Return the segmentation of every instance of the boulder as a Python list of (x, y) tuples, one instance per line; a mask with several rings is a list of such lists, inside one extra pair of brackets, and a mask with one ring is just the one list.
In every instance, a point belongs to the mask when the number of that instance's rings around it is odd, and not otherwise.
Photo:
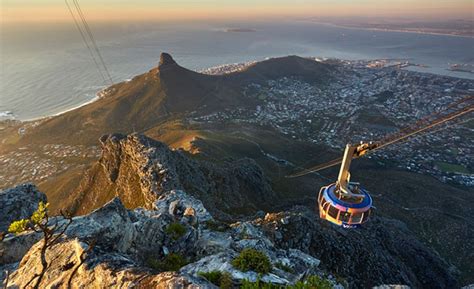
[(73, 238), (78, 238), (82, 240), (95, 240), (98, 246), (104, 247), (104, 249), (117, 251), (123, 253), (129, 250), (133, 241), (137, 236), (137, 231), (130, 217), (130, 212), (126, 209), (117, 197), (100, 208), (88, 215), (74, 218), (72, 223), (66, 231), (66, 236)]
[[(193, 288), (207, 288), (209, 283), (187, 275), (170, 272), (154, 273), (138, 264), (128, 256), (117, 252), (104, 252), (93, 250), (88, 253), (88, 245), (76, 239), (72, 239), (59, 243), (46, 252), (46, 260), (52, 260), (41, 281), (39, 288), (70, 288), (70, 284), (74, 288)], [(10, 277), (9, 286), (13, 288), (25, 288), (35, 274), (41, 272), (40, 251), (41, 243), (34, 245), (20, 263), (18, 268)]]
[(178, 219), (180, 219), (186, 216), (191, 216), (197, 219), (196, 222), (203, 223), (209, 221), (213, 219), (211, 215), (204, 206), (201, 201), (191, 196), (180, 190), (173, 190), (169, 192), (162, 195), (158, 199), (154, 204), (154, 208), (157, 213), (168, 213)]
[(0, 265), (13, 263), (15, 262), (19, 262), (30, 248), (37, 242), (42, 238), (41, 234), (32, 232), (28, 232), (16, 236), (12, 234), (8, 235), (0, 244)]
[(238, 255), (235, 251), (229, 251), (205, 257), (180, 269), (180, 273), (182, 273), (197, 276), (202, 272), (207, 272), (216, 271), (227, 272), (231, 275), (233, 279), (239, 282), (246, 280), (253, 282), (260, 280), (267, 283), (282, 285), (289, 284), (290, 281), (272, 273), (262, 275), (252, 271), (244, 272), (234, 268), (231, 264), (232, 260)]
[(0, 191), (0, 232), (6, 232), (10, 224), (14, 221), (30, 217), (33, 212), (38, 208), (38, 204), (40, 201), (47, 202), (46, 195), (38, 190), (35, 185), (28, 183), (8, 189)]

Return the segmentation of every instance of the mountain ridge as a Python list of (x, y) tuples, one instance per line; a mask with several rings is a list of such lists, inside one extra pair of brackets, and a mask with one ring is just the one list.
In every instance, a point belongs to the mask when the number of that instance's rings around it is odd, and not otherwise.
[(102, 134), (144, 132), (182, 114), (198, 110), (205, 112), (211, 112), (220, 109), (229, 109), (237, 107), (246, 107), (258, 105), (258, 101), (245, 97), (242, 91), (242, 87), (249, 83), (266, 81), (277, 76), (292, 75), (323, 83), (328, 79), (331, 66), (296, 56), (291, 56), (271, 59), (251, 65), (245, 70), (225, 75), (210, 75), (198, 73), (178, 65), (170, 55), (162, 52), (158, 66), (145, 73), (135, 77), (128, 81), (112, 85), (103, 91), (100, 98), (94, 102), (63, 114), (43, 120), (33, 128), (27, 131), (21, 139), (19, 144), (36, 143), (55, 143), (94, 144)]
[[(192, 160), (185, 151), (180, 150), (172, 151), (164, 144), (142, 135), (133, 134), (128, 136), (117, 134), (103, 136), (100, 140), (102, 145), (102, 153), (100, 158), (87, 172), (76, 190), (62, 200), (59, 208), (55, 203), (51, 209), (56, 210), (67, 208), (72, 214), (79, 215), (89, 213), (117, 196), (121, 198), (125, 206), (132, 209), (138, 207), (151, 208), (154, 201), (165, 192), (173, 189), (185, 190), (203, 200), (216, 217), (227, 220), (231, 219), (230, 214), (237, 212), (244, 214), (255, 212), (257, 207), (262, 208), (262, 202), (269, 209), (274, 202), (275, 194), (272, 190), (269, 182), (264, 175), (261, 168), (252, 159), (246, 158), (217, 164), (201, 160)], [(227, 202), (221, 202), (224, 197)]]

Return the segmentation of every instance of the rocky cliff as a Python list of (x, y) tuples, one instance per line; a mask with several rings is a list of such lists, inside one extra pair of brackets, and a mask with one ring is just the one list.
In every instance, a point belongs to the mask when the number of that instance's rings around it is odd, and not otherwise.
[(88, 171), (79, 188), (71, 197), (69, 206), (74, 214), (83, 214), (101, 206), (116, 196), (120, 198), (127, 208), (143, 207), (151, 209), (154, 205), (154, 201), (165, 192), (172, 190), (183, 190), (201, 199), (214, 215), (222, 219), (230, 219), (229, 215), (252, 213), (256, 211), (256, 203), (261, 207), (270, 207), (275, 198), (275, 194), (261, 169), (254, 160), (246, 158), (238, 160), (216, 163), (194, 159), (186, 152), (179, 150), (172, 151), (164, 144), (144, 136), (136, 134), (128, 136), (117, 134), (103, 136), (100, 140), (102, 148), (102, 153), (99, 161)]
[[(316, 276), (334, 288), (343, 288), (343, 284), (352, 288), (366, 288), (387, 283), (408, 285), (414, 288), (456, 288), (455, 275), (440, 257), (412, 238), (403, 224), (377, 217), (361, 231), (339, 231), (318, 219), (313, 212), (300, 208), (278, 213), (270, 213), (250, 219), (224, 223), (215, 219), (200, 200), (180, 190), (165, 191), (154, 201), (151, 209), (140, 208), (133, 210), (126, 209), (119, 198), (115, 198), (100, 208), (87, 215), (74, 218), (59, 242), (47, 250), (46, 259), (49, 264), (39, 288), (212, 288), (216, 288), (206, 273), (219, 271), (225, 272), (231, 287), (237, 288), (244, 280), (265, 282), (277, 285), (292, 284), (309, 276)], [(38, 233), (29, 232), (18, 235), (7, 235), (0, 245), (0, 264), (2, 271), (9, 270), (8, 288), (24, 288), (40, 270), (42, 242)], [(262, 274), (240, 270), (232, 261), (246, 248), (252, 248), (264, 254), (270, 262), (270, 270)], [(16, 250), (17, 246), (23, 248), (29, 244), (26, 250)], [(4, 252), (18, 252), (14, 256)], [(58, 217), (58, 223), (65, 222)], [(19, 205), (10, 202), (9, 206)], [(4, 273), (0, 278), (7, 279)]]

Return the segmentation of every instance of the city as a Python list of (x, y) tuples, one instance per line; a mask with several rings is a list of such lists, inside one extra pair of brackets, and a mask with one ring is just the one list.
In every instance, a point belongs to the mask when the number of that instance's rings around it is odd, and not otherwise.
[[(265, 85), (254, 84), (246, 87), (245, 95), (250, 98), (258, 99), (262, 103), (253, 110), (241, 108), (192, 117), (190, 121), (211, 123), (226, 121), (240, 123), (250, 123), (262, 125), (269, 125), (292, 138), (326, 144), (336, 149), (341, 149), (347, 142), (376, 141), (381, 139), (386, 135), (412, 124), (422, 117), (438, 112), (452, 103), (474, 93), (474, 81), (399, 69), (401, 62), (390, 60), (351, 61), (325, 60), (313, 58), (317, 61), (336, 63), (338, 68), (333, 76), (336, 80), (322, 85), (313, 85), (300, 80), (285, 77), (277, 80), (271, 80)], [(449, 128), (415, 138), (408, 142), (379, 151), (369, 156), (381, 161), (386, 160), (402, 169), (432, 175), (444, 182), (449, 182), (474, 187), (471, 159), (473, 148), (470, 138), (473, 133), (472, 119), (468, 116), (455, 123), (451, 123)], [(210, 74), (224, 74), (244, 69), (246, 64), (232, 64), (205, 71)]]

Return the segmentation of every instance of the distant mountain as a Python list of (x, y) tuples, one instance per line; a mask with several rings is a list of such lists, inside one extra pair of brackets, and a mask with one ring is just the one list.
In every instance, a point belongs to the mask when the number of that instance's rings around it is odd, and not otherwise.
[(102, 134), (143, 132), (181, 115), (194, 111), (210, 112), (222, 109), (231, 109), (237, 107), (255, 106), (257, 101), (244, 97), (242, 89), (246, 84), (263, 82), (276, 77), (291, 76), (297, 76), (313, 82), (322, 82), (327, 81), (332, 66), (296, 56), (291, 56), (271, 59), (254, 64), (243, 71), (225, 75), (211, 75), (201, 74), (184, 68), (177, 64), (169, 54), (162, 53), (157, 67), (144, 74), (134, 77), (131, 81), (118, 83), (106, 89), (99, 100), (77, 109), (46, 120), (26, 134), (21, 140), (22, 144), (41, 143), (56, 143), (95, 144)]

